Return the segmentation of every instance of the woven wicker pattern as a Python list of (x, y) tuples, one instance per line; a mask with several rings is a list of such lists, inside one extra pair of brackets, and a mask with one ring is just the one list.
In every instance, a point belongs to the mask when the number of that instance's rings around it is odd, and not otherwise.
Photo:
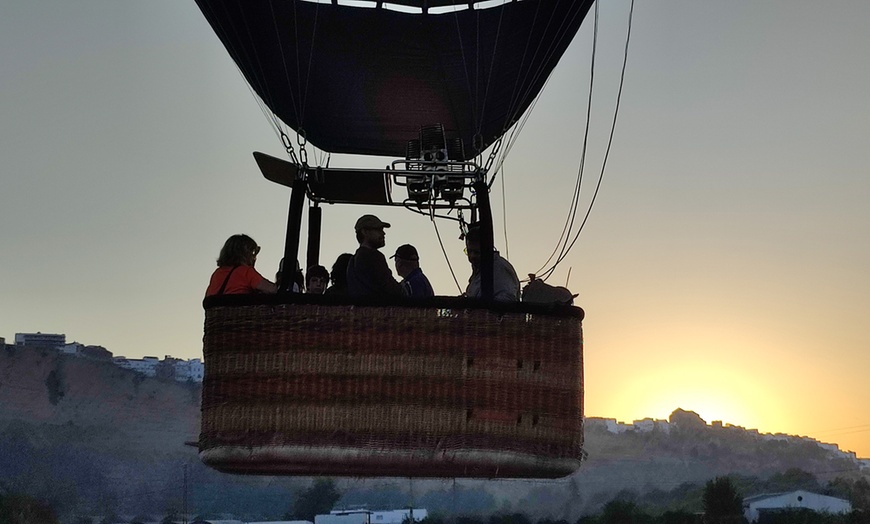
[(492, 477), (496, 476), (563, 477), (578, 467), (582, 449), (582, 335), (580, 318), (539, 313), (497, 312), (484, 308), (455, 308), (305, 304), (254, 304), (207, 307), (204, 344), (206, 373), (203, 387), (201, 457), (210, 465), (223, 471), (258, 473)]

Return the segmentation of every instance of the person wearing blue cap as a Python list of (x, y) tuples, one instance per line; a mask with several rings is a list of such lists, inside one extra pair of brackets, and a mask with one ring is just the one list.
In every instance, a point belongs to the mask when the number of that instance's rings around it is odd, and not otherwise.
[(414, 246), (409, 244), (405, 244), (397, 248), (396, 253), (390, 258), (394, 259), (396, 271), (403, 279), (400, 283), (406, 296), (410, 298), (425, 298), (434, 296), (434, 291), (429, 281), (420, 268), (418, 252)]

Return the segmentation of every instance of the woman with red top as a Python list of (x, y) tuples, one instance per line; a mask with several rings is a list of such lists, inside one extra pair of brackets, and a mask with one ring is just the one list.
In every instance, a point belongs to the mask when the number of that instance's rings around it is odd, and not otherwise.
[(277, 293), (277, 286), (261, 276), (254, 268), (260, 248), (252, 238), (243, 234), (230, 236), (225, 243), (217, 260), (218, 267), (212, 275), (205, 296), (228, 294), (269, 293)]

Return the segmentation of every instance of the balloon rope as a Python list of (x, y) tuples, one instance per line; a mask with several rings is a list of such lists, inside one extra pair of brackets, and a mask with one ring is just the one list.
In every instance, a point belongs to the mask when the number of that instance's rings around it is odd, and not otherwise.
[[(598, 22), (599, 10), (596, 2), (590, 69), (589, 89), (587, 98), (586, 119), (582, 144), (581, 159), (569, 209), (559, 238), (547, 260), (534, 273), (539, 276), (547, 272), (546, 268), (554, 258), (558, 259), (557, 253), (561, 256), (564, 252), (564, 247), (567, 243), (572, 233), (573, 224), (576, 216), (582, 184), (583, 169), (586, 155), (588, 137), (590, 125), (591, 109), (594, 81), (595, 58), (597, 54)], [(555, 268), (555, 264), (549, 271)]]
[(635, 1), (631, 0), (629, 12), (627, 32), (624, 49), (623, 62), (620, 77), (620, 82), (607, 146), (595, 190), (583, 219), (578, 229), (571, 242), (566, 248), (564, 252), (554, 264), (547, 272), (547, 276), (551, 275), (560, 262), (566, 257), (568, 252), (573, 248), (590, 215), (593, 206), (597, 199), (603, 178), (607, 162), (615, 133), (615, 129), (622, 95), (630, 41)]
[(455, 272), (453, 268), (448, 255), (444, 246), (436, 221), (432, 218), (431, 220), (440, 246), (446, 262), (450, 271), (451, 275), (460, 294), (464, 292), (463, 291), (456, 277)]

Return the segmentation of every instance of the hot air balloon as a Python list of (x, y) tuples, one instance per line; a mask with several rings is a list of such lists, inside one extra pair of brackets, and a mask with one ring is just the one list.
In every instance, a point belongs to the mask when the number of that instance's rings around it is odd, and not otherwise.
[[(322, 202), (402, 206), (437, 218), (464, 209), (482, 229), (482, 298), (440, 297), (416, 301), (301, 295), (226, 295), (205, 298), (204, 362), (200, 458), (208, 465), (225, 472), (259, 474), (436, 477), (505, 477), (558, 478), (577, 470), (583, 454), (582, 308), (561, 304), (497, 303), (492, 300), (492, 220), (489, 202), (489, 170), (503, 137), (530, 107), (588, 13), (592, 0), (511, 0), (468, 1), (438, 0), (353, 1), (273, 0), (196, 0), (204, 15), (277, 127), (289, 159), (253, 154), (266, 179), (291, 188), (285, 260), (297, 259), (303, 207), (309, 201), (308, 262), (318, 259)], [(386, 156), (397, 159), (383, 169), (330, 168), (309, 163), (308, 147), (332, 153)]]

